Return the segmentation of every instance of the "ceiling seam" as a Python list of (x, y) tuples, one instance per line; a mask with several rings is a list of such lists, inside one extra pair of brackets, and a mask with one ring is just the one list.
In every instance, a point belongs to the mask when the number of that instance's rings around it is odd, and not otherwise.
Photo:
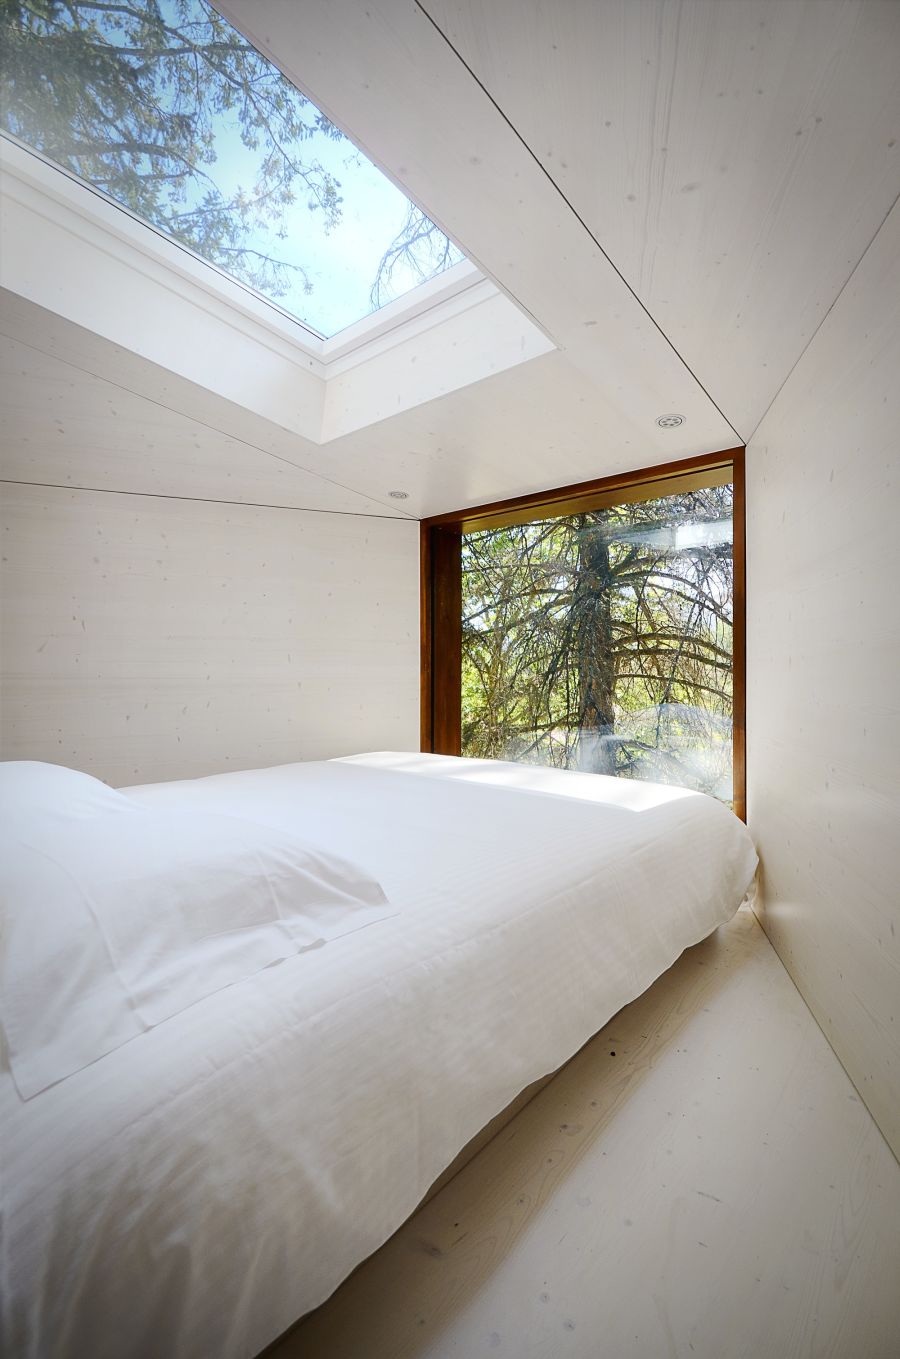
[(156, 492), (129, 490), (121, 490), (116, 488), (30, 481), (13, 478), (0, 478), (0, 485), (17, 485), (40, 489), (60, 489), (65, 491), (134, 496), (147, 498), (239, 507), (281, 510), (291, 513), (332, 515), (375, 519), (381, 522), (418, 524), (420, 520), (408, 515), (381, 515), (355, 511), (347, 511), (304, 506), (282, 505), (266, 502), (231, 500)]
[[(1, 334), (7, 339), (92, 377), (98, 381), (107, 383), (115, 389), (148, 402), (158, 408), (195, 423), (202, 428), (243, 445), (294, 469), (302, 472), (351, 495), (369, 500), (376, 504), (382, 503), (378, 498), (355, 489), (312, 469), (262, 447), (238, 435), (229, 432), (145, 394), (58, 354), (22, 339), (3, 330)], [(396, 514), (386, 515), (368, 515), (361, 511), (326, 510), (320, 512), (353, 514), (364, 517), (408, 519), (412, 522), (417, 522), (416, 516), (400, 511)], [(290, 435), (291, 431), (278, 424), (277, 428)], [(141, 494), (138, 492), (121, 492), (125, 494)], [(249, 503), (223, 501), (222, 503)]]
[(759, 419), (748, 439), (748, 444), (753, 440), (781, 393), (800, 363), (863, 262), (891, 214), (900, 204), (900, 191), (895, 198), (825, 312), (805, 343)]
[(423, 0), (414, 0), (416, 7), (454, 54), (563, 201), (630, 294), (703, 393), (732, 430), (740, 444), (744, 446), (746, 441), (715, 400), (711, 394), (604, 249), (601, 243), (522, 135), (468, 63), (424, 6)]

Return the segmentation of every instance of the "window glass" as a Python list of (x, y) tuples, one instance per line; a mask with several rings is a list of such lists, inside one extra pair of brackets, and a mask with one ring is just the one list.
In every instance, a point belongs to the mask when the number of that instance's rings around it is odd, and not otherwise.
[(710, 793), (729, 803), (732, 797), (733, 486), (723, 485), (512, 526), (462, 534), (462, 754), (516, 760), (676, 784)]
[(464, 258), (459, 251), (329, 120), (205, 0), (130, 0), (116, 4), (36, 1), (0, 5), (0, 127), (324, 335), (330, 336)]

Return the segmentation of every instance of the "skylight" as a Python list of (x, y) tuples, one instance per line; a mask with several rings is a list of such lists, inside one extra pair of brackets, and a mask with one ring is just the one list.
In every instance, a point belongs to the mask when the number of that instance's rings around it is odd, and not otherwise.
[(135, 0), (106, 4), (32, 0), (0, 11), (0, 128), (251, 288), (324, 337), (331, 336), (464, 259), (462, 253), (327, 118), (205, 0)]

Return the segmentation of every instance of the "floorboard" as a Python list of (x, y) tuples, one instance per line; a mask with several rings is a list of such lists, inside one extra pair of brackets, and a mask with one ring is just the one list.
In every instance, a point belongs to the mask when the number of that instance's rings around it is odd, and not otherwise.
[(744, 908), (730, 925), (686, 954), (648, 992), (616, 1017), (499, 1134), (323, 1305), (268, 1353), (274, 1359), (657, 1359), (896, 1359), (900, 1352), (900, 1168), (751, 913)]

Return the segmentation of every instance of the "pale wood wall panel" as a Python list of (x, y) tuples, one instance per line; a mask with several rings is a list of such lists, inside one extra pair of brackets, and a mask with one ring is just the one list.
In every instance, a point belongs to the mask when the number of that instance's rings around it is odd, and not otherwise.
[(756, 433), (747, 451), (748, 559), (748, 741), (749, 821), (764, 863), (761, 919), (776, 948), (889, 1141), (900, 1155), (900, 608), (897, 593), (900, 572), (898, 468), (900, 464), (900, 353), (896, 301), (900, 294), (900, 206), (891, 215)]
[(82, 768), (115, 784), (183, 777), (379, 748), (415, 749), (418, 743), (418, 525), (359, 516), (9, 485), (2, 486), (3, 581), (1, 754), (4, 758), (49, 760)]

